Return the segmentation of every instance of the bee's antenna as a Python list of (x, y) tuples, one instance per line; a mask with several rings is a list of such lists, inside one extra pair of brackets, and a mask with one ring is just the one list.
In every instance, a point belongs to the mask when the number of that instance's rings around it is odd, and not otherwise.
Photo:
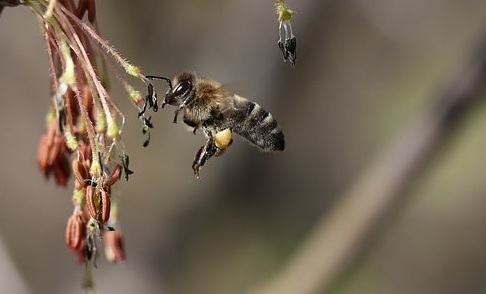
[(157, 79), (166, 81), (168, 84), (170, 89), (173, 89), (172, 83), (170, 79), (165, 77), (157, 76), (155, 76), (147, 75), (146, 78), (152, 80)]

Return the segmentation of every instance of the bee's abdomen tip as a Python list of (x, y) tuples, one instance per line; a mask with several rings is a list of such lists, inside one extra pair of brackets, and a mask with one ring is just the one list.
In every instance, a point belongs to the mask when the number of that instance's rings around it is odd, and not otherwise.
[(282, 138), (281, 140), (277, 140), (274, 145), (274, 147), (273, 145), (275, 151), (284, 151), (285, 147), (285, 140)]

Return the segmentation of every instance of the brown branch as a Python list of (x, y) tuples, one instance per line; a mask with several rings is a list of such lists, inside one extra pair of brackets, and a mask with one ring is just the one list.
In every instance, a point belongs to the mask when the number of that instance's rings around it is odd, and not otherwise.
[(472, 56), (471, 60), (443, 93), (439, 95), (431, 107), (415, 120), (361, 176), (340, 199), (331, 212), (323, 216), (308, 237), (283, 269), (272, 280), (249, 292), (256, 294), (304, 294), (322, 292), (329, 288), (332, 283), (346, 268), (361, 251), (386, 215), (394, 211), (397, 201), (406, 196), (406, 190), (430, 161), (437, 150), (446, 143), (446, 139), (457, 124), (465, 117), (465, 113), (480, 101), (486, 82), (486, 37), (480, 47)]

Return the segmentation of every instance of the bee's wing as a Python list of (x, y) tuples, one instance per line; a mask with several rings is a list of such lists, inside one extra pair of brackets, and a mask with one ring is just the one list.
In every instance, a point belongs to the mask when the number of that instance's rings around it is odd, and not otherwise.
[(269, 112), (256, 103), (237, 95), (232, 95), (220, 108), (220, 110), (228, 127), (234, 132), (245, 138), (264, 151), (268, 151), (283, 150), (285, 146), (284, 135), (277, 122)]

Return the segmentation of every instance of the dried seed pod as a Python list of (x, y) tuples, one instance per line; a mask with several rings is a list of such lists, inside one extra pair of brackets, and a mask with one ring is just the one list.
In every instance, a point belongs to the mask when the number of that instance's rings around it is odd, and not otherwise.
[(99, 218), (99, 222), (102, 224), (104, 224), (109, 220), (111, 207), (111, 201), (109, 193), (105, 192), (107, 191), (102, 190), (101, 193), (101, 213)]
[(83, 224), (82, 219), (78, 213), (74, 213), (69, 219), (68, 218), (65, 238), (66, 244), (71, 250), (77, 250), (81, 247), (83, 239)]

